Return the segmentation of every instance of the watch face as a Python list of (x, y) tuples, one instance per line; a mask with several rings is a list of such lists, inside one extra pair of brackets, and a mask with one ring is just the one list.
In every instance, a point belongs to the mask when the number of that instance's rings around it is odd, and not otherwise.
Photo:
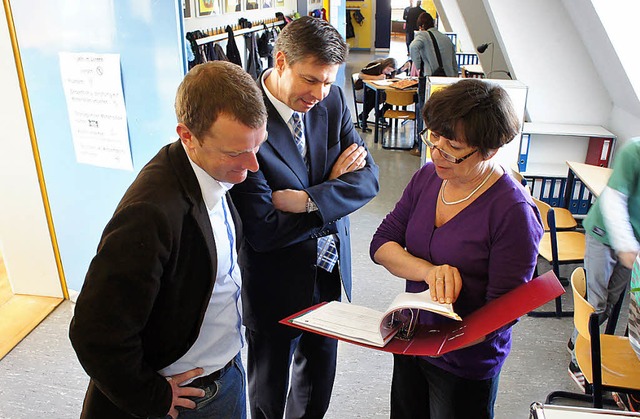
[(318, 208), (316, 204), (310, 199), (309, 197), (306, 203), (306, 212), (312, 212), (318, 210)]

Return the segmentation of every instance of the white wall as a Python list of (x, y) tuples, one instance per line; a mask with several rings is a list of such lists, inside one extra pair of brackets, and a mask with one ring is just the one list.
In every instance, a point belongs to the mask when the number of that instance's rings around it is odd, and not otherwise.
[(0, 124), (3, 128), (3, 134), (0, 138), (0, 248), (6, 264), (13, 293), (59, 297), (63, 296), (45, 216), (25, 114), (8, 29), (4, 20), (0, 24), (0, 63), (0, 89), (2, 96), (0, 103)]
[(443, 25), (446, 31), (453, 32), (458, 35), (458, 41), (461, 52), (470, 53), (476, 53), (476, 45), (474, 45), (468, 31), (466, 23), (456, 0), (433, 0)]
[[(629, 138), (640, 135), (640, 74), (638, 68), (637, 42), (630, 31), (640, 11), (640, 3), (630, 0), (436, 0), (455, 32), (468, 31), (472, 46), (487, 42), (496, 42), (493, 70), (506, 69), (516, 78), (529, 86), (527, 110), (529, 120), (536, 122), (565, 123), (602, 125), (618, 136), (618, 150)], [(479, 57), (484, 68), (489, 69), (490, 49)], [(465, 21), (459, 23), (458, 16)]]
[(640, 135), (640, 103), (637, 92), (640, 88), (640, 74), (638, 70), (640, 63), (638, 58), (636, 37), (630, 35), (629, 28), (633, 27), (640, 11), (640, 3), (628, 0), (605, 1), (601, 0), (593, 0), (593, 5), (589, 2), (582, 2), (579, 8), (571, 1), (564, 1), (566, 9), (578, 31), (582, 40), (613, 103), (611, 111), (604, 125), (618, 136), (617, 150), (630, 138)]
[[(481, 65), (486, 73), (497, 70), (511, 71), (505, 61), (502, 50), (502, 44), (500, 41), (500, 32), (493, 30), (496, 26), (490, 13), (490, 10), (485, 0), (481, 1), (475, 0), (456, 0), (461, 14), (463, 16), (472, 41), (472, 50), (467, 52), (473, 52), (476, 46), (485, 43), (493, 43), (484, 53), (478, 55)], [(508, 78), (499, 73), (495, 73), (491, 78)]]
[[(530, 87), (527, 107), (531, 122), (547, 122), (602, 125), (606, 124), (612, 105), (611, 99), (577, 30), (573, 24), (562, 3), (555, 0), (486, 0), (488, 4), (505, 51), (516, 78)], [(583, 2), (571, 2), (572, 6), (577, 7)]]

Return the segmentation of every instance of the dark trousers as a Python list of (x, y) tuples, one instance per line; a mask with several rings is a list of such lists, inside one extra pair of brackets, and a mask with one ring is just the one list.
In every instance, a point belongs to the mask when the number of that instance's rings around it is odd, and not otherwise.
[[(337, 340), (306, 332), (294, 336), (268, 331), (259, 331), (247, 329), (246, 334), (248, 346), (247, 372), (248, 376), (249, 406), (252, 419), (268, 418), (272, 419), (285, 417), (290, 418), (322, 418), (328, 408), (336, 371)], [(341, 291), (337, 265), (332, 274), (318, 268), (314, 294), (314, 304), (323, 301), (339, 300)], [(290, 367), (291, 369), (291, 382), (289, 386)]]
[(411, 30), (406, 32), (406, 38), (407, 54), (410, 54), (410, 45), (411, 43), (414, 39), (415, 35), (415, 31)]
[[(365, 91), (363, 103), (363, 111), (361, 121), (366, 122), (368, 120), (370, 112), (375, 108), (375, 98), (376, 92), (372, 89), (366, 88)], [(380, 112), (380, 116), (383, 116), (384, 110), (388, 109), (388, 105), (384, 104), (386, 97), (385, 92), (379, 92), (379, 105), (383, 105)]]
[(391, 394), (391, 419), (489, 419), (494, 417), (494, 405), (497, 393), (499, 376), (485, 380), (473, 380), (461, 378), (441, 369), (418, 357), (402, 355), (394, 355), (394, 364)]

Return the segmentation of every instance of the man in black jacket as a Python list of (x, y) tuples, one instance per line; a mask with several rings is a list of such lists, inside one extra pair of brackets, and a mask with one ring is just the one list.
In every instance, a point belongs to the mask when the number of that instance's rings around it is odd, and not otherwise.
[(179, 140), (164, 147), (141, 171), (122, 199), (105, 229), (96, 254), (90, 265), (70, 327), (70, 338), (81, 364), (91, 378), (83, 406), (82, 418), (176, 417), (187, 408), (190, 418), (246, 418), (245, 378), (240, 353), (243, 342), (241, 334), (240, 272), (237, 262), (237, 248), (242, 239), (239, 218), (227, 191), (259, 168), (255, 153), (266, 137), (266, 111), (260, 90), (248, 74), (235, 64), (217, 61), (195, 66), (186, 76), (178, 89), (175, 102)]

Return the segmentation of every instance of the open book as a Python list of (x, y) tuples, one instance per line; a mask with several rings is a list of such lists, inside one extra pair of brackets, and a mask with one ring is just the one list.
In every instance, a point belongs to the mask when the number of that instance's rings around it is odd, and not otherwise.
[[(411, 328), (417, 319), (417, 309), (429, 311), (457, 320), (463, 320), (454, 312), (451, 304), (443, 304), (433, 301), (428, 290), (420, 293), (400, 293), (393, 301), (384, 313), (365, 307), (343, 302), (332, 301), (289, 320), (294, 324), (313, 330), (341, 338), (378, 347), (383, 347), (402, 329)], [(413, 316), (401, 313), (403, 309), (413, 309)]]
[[(508, 327), (521, 316), (537, 308), (563, 294), (565, 290), (551, 270), (490, 301), (475, 311), (466, 315), (462, 321), (443, 322), (437, 325), (417, 324), (412, 335), (404, 336), (404, 326), (400, 331), (392, 326), (390, 332), (386, 332), (384, 327), (386, 314), (393, 312), (395, 301), (386, 313), (373, 312), (374, 320), (368, 320), (369, 328), (374, 332), (368, 334), (368, 338), (379, 343), (364, 343), (367, 339), (354, 337), (353, 329), (362, 329), (360, 327), (344, 330), (345, 319), (349, 319), (350, 313), (339, 314), (335, 320), (336, 325), (327, 325), (332, 322), (326, 320), (322, 326), (325, 330), (320, 327), (311, 327), (304, 323), (305, 315), (316, 311), (329, 304), (322, 303), (305, 309), (280, 320), (281, 324), (334, 338), (381, 351), (397, 354), (425, 356), (439, 356), (472, 344), (502, 327)], [(421, 294), (409, 294), (409, 299), (415, 299)], [(342, 329), (344, 336), (335, 332), (335, 328)], [(357, 306), (347, 304), (347, 310)], [(408, 307), (421, 308), (412, 303)], [(345, 323), (351, 326), (353, 318)], [(392, 339), (395, 332), (399, 338)], [(404, 307), (403, 302), (395, 307)], [(412, 310), (415, 321), (416, 310)]]

